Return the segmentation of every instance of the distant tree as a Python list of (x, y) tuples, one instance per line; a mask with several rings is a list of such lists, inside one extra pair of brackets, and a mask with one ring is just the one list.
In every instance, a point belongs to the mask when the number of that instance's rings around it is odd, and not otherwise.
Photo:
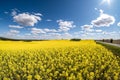
[(105, 41), (103, 38), (103, 43)]
[(113, 39), (110, 39), (110, 43), (113, 43)]
[(78, 39), (74, 38), (69, 41), (80, 41), (82, 39)]

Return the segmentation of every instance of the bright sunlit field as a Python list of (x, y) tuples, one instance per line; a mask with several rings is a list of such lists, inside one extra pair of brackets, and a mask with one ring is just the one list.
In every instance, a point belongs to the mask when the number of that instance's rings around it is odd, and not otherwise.
[(50, 41), (34, 41), (30, 42), (14, 41), (0, 41), (0, 80), (99, 80), (97, 79), (106, 80), (119, 80), (120, 78), (120, 57), (113, 55), (113, 53), (108, 50), (108, 49), (92, 40), (80, 41), (57, 40), (52, 40)]

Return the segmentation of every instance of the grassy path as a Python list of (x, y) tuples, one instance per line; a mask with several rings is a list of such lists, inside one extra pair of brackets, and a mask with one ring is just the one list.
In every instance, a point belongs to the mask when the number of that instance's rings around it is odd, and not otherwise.
[(102, 42), (98, 42), (96, 43), (100, 44), (105, 47), (109, 50), (115, 54), (115, 55), (120, 57), (120, 45), (108, 43)]

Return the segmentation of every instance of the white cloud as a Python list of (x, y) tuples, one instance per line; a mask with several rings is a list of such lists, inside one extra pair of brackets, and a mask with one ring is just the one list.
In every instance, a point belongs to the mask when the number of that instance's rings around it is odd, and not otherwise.
[(17, 34), (21, 32), (17, 30), (10, 30), (10, 33)]
[(30, 33), (26, 33), (25, 36), (31, 36), (31, 34)]
[[(117, 33), (120, 33), (115, 31), (107, 32), (109, 31), (104, 31), (100, 34), (107, 35), (108, 37), (112, 36), (112, 37), (111, 38), (116, 36), (120, 34)], [(111, 35), (115, 35), (113, 36)], [(110, 36), (108, 36), (108, 35), (109, 35)]]
[(10, 28), (16, 28), (20, 29), (24, 27), (17, 25), (9, 25)]
[(3, 13), (7, 14), (10, 13), (6, 11)]
[(95, 30), (91, 28), (93, 28), (93, 26), (91, 25), (85, 25), (81, 26), (82, 30), (90, 32), (93, 32)]
[(35, 28), (31, 28), (31, 33), (37, 35), (41, 33), (44, 34), (42, 33), (47, 33), (41, 29)]
[(56, 39), (71, 39), (72, 37), (72, 35), (70, 33), (66, 32), (61, 34), (59, 33), (49, 33), (49, 36), (51, 36), (51, 38)]
[(89, 32), (93, 32), (95, 30), (93, 29), (89, 29), (85, 31)]
[(16, 8), (12, 9), (11, 15), (13, 16), (17, 15), (17, 12), (21, 12)]
[(84, 25), (80, 27), (84, 30), (87, 29), (90, 29), (94, 27), (91, 25)]
[(40, 13), (34, 13), (34, 15), (39, 16), (44, 16)]
[(68, 39), (72, 38), (72, 35), (69, 33), (64, 33), (63, 35), (62, 33), (63, 39)]
[(104, 12), (101, 8), (99, 11), (100, 11), (100, 15), (104, 14)]
[(44, 34), (40, 35), (42, 39), (61, 39), (62, 38), (60, 33), (46, 33), (48, 34)]
[(49, 22), (53, 20), (50, 19), (45, 20)]
[(13, 15), (11, 16), (15, 16), (17, 14), (16, 10), (13, 10), (11, 14)]
[(61, 36), (61, 34), (59, 33), (50, 33), (40, 34), (34, 35), (36, 34), (28, 34), (30, 33), (27, 34), (23, 37), (30, 39), (62, 39)]
[(55, 29), (49, 29), (47, 28), (43, 29), (35, 28), (31, 28), (31, 33), (35, 34), (46, 33), (54, 33), (59, 32)]
[(49, 35), (54, 36), (61, 36), (61, 34), (59, 33), (48, 33)]
[(97, 32), (102, 32), (102, 30), (94, 30)]
[[(50, 33), (40, 34), (34, 35), (36, 34), (25, 33), (27, 34), (21, 35), (20, 34), (19, 39), (45, 39), (43, 40), (48, 39), (68, 39), (72, 38), (72, 35), (68, 33)], [(9, 36), (8, 34), (9, 37), (16, 38), (18, 35)]]
[(73, 23), (75, 22), (71, 21), (67, 21), (61, 20), (57, 20), (59, 27), (59, 31), (65, 31), (65, 32), (70, 30), (72, 28), (76, 27)]
[(112, 16), (104, 13), (103, 10), (98, 10), (100, 11), (100, 15), (97, 19), (92, 21), (91, 23), (93, 26), (100, 27), (106, 27), (104, 26), (109, 27), (111, 24), (112, 26), (115, 22), (115, 18)]
[(46, 28), (42, 30), (46, 31), (44, 32), (58, 32), (58, 31), (54, 29), (50, 29)]
[(17, 15), (16, 15), (13, 17), (14, 21), (23, 26), (33, 26), (39, 21), (41, 21), (41, 17), (40, 16), (27, 13), (22, 13)]
[(70, 30), (70, 28), (64, 27), (60, 27), (59, 32), (63, 31), (66, 32)]
[(79, 32), (75, 32), (72, 34), (79, 35), (84, 33), (84, 31), (77, 31)]
[(118, 22), (117, 26), (120, 26), (120, 22)]
[(15, 36), (20, 33), (20, 31), (11, 29), (9, 32), (5, 33), (5, 35), (9, 37), (14, 36)]
[(30, 37), (34, 36), (34, 38), (47, 39), (69, 39), (73, 36), (67, 32), (63, 33), (58, 33), (56, 32), (60, 32), (54, 29), (50, 29), (46, 28), (45, 29), (35, 28), (31, 28), (31, 34), (29, 34)]
[(97, 10), (99, 9), (95, 8), (93, 9)]
[(105, 31), (101, 33), (105, 35), (108, 34), (110, 33), (106, 31)]

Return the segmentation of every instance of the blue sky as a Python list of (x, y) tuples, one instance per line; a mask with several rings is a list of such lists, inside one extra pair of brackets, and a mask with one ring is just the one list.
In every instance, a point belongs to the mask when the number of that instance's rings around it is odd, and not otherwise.
[(12, 38), (32, 39), (68, 39), (72, 38), (91, 39), (110, 39), (108, 38), (119, 39), (120, 37), (120, 12), (119, 7), (120, 0), (72, 0), (1, 0), (0, 3), (0, 36)]

